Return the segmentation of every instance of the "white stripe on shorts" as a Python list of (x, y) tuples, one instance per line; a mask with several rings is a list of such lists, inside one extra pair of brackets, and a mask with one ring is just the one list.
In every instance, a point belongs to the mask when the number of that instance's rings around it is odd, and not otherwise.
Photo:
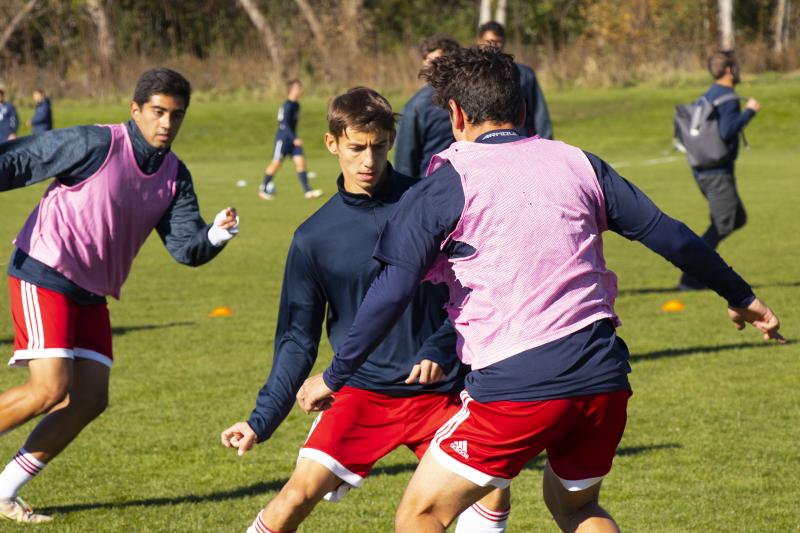
[(38, 298), (37, 287), (25, 281), (21, 281), (21, 295), (28, 339), (28, 350), (35, 350), (43, 349), (45, 345), (42, 321)]
[(278, 140), (275, 146), (275, 150), (273, 156), (273, 160), (281, 160), (282, 158), (282, 148), (283, 140)]

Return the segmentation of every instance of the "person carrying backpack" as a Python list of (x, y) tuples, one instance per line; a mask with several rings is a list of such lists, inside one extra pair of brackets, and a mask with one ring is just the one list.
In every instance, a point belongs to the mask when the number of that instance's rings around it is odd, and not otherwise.
[[(732, 51), (719, 51), (711, 55), (708, 62), (708, 69), (715, 81), (698, 102), (704, 100), (711, 104), (712, 110), (706, 122), (717, 121), (719, 134), (726, 146), (721, 157), (708, 157), (708, 154), (698, 153), (687, 146), (687, 154), (695, 180), (709, 204), (711, 223), (701, 238), (712, 248), (716, 248), (721, 241), (746, 223), (746, 213), (736, 187), (734, 167), (738, 154), (739, 138), (742, 131), (760, 108), (760, 103), (752, 97), (746, 101), (746, 109), (742, 112), (740, 107), (739, 98), (734, 91), (734, 86), (740, 82), (740, 66)], [(679, 290), (697, 290), (705, 288), (703, 284), (684, 273), (679, 281)], [(688, 139), (684, 138), (684, 145), (688, 145)], [(676, 127), (678, 122), (676, 115)]]

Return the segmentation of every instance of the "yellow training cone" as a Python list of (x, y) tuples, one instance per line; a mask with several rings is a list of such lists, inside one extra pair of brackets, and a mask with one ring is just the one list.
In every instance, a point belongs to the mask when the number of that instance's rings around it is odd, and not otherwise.
[(666, 312), (682, 312), (685, 308), (685, 306), (680, 300), (674, 299), (666, 302), (662, 304), (661, 309)]
[(230, 307), (226, 306), (221, 306), (212, 310), (209, 314), (210, 317), (228, 317), (233, 315), (234, 311)]

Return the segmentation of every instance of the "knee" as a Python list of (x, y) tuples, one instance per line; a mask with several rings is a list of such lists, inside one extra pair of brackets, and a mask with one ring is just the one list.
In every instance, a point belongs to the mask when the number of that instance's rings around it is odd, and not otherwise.
[(37, 414), (45, 413), (65, 400), (67, 397), (69, 389), (69, 380), (57, 380), (47, 382), (39, 381), (30, 383), (31, 390), (30, 395), (35, 404)]
[(72, 394), (70, 398), (70, 407), (80, 413), (86, 420), (90, 421), (94, 419), (104, 412), (108, 405), (108, 394), (102, 391), (92, 393)]
[(286, 486), (281, 492), (280, 497), (283, 508), (288, 510), (292, 513), (309, 508), (314, 506), (317, 502), (312, 493), (304, 487), (292, 486)]
[(418, 531), (421, 519), (428, 513), (425, 511), (431, 511), (425, 509), (419, 505), (416, 505), (414, 501), (404, 498), (399, 505), (395, 515), (395, 532), (409, 532)]

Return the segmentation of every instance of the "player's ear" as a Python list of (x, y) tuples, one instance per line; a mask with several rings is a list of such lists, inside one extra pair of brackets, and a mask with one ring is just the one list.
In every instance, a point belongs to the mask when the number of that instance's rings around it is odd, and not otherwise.
[(391, 150), (395, 142), (397, 133), (395, 128), (391, 132), (390, 136), (389, 145), (389, 150)]
[(334, 155), (338, 156), (338, 140), (331, 132), (326, 132), (324, 136), (324, 141), (325, 145), (330, 153)]
[(134, 117), (140, 113), (141, 113), (141, 109), (137, 102), (131, 100), (130, 105), (130, 113), (132, 117)]

